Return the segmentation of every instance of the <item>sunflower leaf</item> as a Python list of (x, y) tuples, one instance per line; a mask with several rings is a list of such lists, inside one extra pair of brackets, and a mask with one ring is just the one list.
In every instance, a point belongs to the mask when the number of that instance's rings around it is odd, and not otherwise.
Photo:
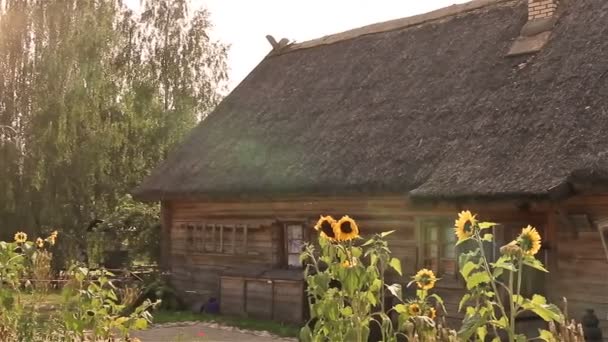
[(542, 329), (539, 329), (539, 334), (540, 334), (538, 338), (544, 341), (549, 342), (553, 342), (557, 341), (555, 337), (550, 331)]
[(398, 304), (394, 306), (394, 310), (398, 313), (405, 313), (407, 312), (407, 308), (406, 305), (402, 304)]
[(462, 297), (462, 299), (460, 301), (458, 310), (460, 311), (458, 312), (462, 311), (463, 306), (471, 299), (471, 294), (467, 293)]
[(395, 230), (390, 231), (384, 232), (383, 232), (380, 234), (382, 238), (384, 238), (389, 235), (395, 232)]
[(370, 239), (368, 240), (360, 246), (363, 247), (370, 245), (374, 243), (374, 239)]
[(401, 263), (399, 259), (393, 257), (390, 261), (389, 264), (399, 275), (402, 275), (402, 270)]
[(461, 268), (460, 272), (464, 279), (468, 278), (468, 277), (472, 271), (477, 269), (479, 266), (479, 265), (471, 261), (467, 261)]
[(468, 279), (466, 279), (466, 285), (468, 290), (470, 290), (474, 288), (483, 283), (488, 283), (491, 281), (490, 277), (486, 272), (482, 271), (478, 272), (476, 272), (471, 275), (470, 275)]
[(549, 272), (544, 266), (541, 261), (533, 257), (529, 256), (528, 256), (523, 259), (523, 264), (524, 264), (535, 269), (548, 273)]
[(497, 223), (491, 222), (481, 222), (479, 223), (478, 224), (479, 228), (483, 230), (484, 229), (488, 229), (497, 226)]

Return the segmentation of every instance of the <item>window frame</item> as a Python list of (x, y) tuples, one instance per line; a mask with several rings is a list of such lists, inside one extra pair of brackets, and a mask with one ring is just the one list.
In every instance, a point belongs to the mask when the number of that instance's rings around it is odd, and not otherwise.
[[(438, 277), (442, 277), (444, 284), (451, 279), (456, 280), (460, 279), (458, 260), (459, 254), (457, 246), (454, 246), (454, 258), (449, 258), (445, 257), (445, 251), (446, 239), (444, 239), (445, 233), (440, 230), (444, 229), (452, 233), (452, 217), (445, 215), (430, 215), (428, 216), (415, 217), (417, 244), (417, 263), (418, 269), (424, 268), (431, 269)], [(427, 266), (426, 261), (432, 259), (425, 256), (426, 252), (427, 246), (435, 245), (437, 249), (436, 264), (434, 268)], [(429, 222), (435, 222), (438, 224), (437, 239), (431, 242), (427, 240), (428, 229), (423, 226)], [(453, 274), (446, 274), (444, 264), (448, 260), (453, 260), (454, 266)]]
[(290, 245), (289, 232), (289, 226), (299, 226), (301, 231), (301, 242), (300, 251), (297, 253), (299, 261), (299, 255), (300, 255), (307, 240), (306, 231), (306, 223), (302, 221), (281, 221), (282, 229), (283, 251), (283, 266), (289, 269), (301, 269), (304, 267), (303, 263), (299, 262), (298, 261), (298, 265), (290, 265), (289, 260), (289, 255), (296, 255), (295, 251), (291, 254), (289, 249)]
[[(255, 228), (247, 224), (232, 224), (220, 223), (198, 222), (182, 222), (176, 227), (183, 232), (180, 235), (183, 242), (185, 252), (189, 254), (224, 255), (248, 255), (248, 231)], [(237, 233), (240, 233), (240, 237), (237, 241)], [(240, 244), (236, 243), (239, 239)]]

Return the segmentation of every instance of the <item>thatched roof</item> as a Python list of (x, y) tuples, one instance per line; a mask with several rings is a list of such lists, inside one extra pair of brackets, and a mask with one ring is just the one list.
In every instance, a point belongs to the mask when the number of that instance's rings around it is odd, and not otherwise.
[(505, 56), (527, 20), (527, 0), (479, 0), (466, 7), (454, 7), (442, 16), (427, 17), (375, 26), (311, 42), (293, 45), (264, 59), (238, 87), (219, 105), (135, 192), (141, 198), (154, 199), (199, 196), (222, 196), (294, 194), (399, 193), (432, 197), (508, 196), (544, 196), (571, 183), (576, 178), (608, 179), (608, 108), (608, 0), (571, 0), (559, 19), (546, 46), (536, 54), (514, 57)]

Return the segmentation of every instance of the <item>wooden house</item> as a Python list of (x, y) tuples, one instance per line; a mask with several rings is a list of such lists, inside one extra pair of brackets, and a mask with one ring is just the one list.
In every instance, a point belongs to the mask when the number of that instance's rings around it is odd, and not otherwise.
[(421, 267), (432, 267), (443, 279), (438, 285), (453, 315), (463, 288), (458, 276), (452, 228), (457, 211), (469, 209), (500, 224), (497, 245), (510, 241), (526, 223), (535, 225), (544, 237), (541, 257), (552, 273), (534, 275), (527, 288), (547, 294), (559, 303), (562, 296), (569, 299), (569, 315), (578, 319), (591, 307), (608, 329), (608, 262), (605, 245), (608, 234), (608, 0), (478, 0), (418, 16), (381, 23), (301, 43), (272, 42), (273, 50), (134, 192), (139, 199), (162, 203), (163, 235), (163, 263), (177, 289), (197, 298), (219, 297), (222, 312), (301, 322), (304, 314), (303, 282), (298, 256), (301, 243), (316, 237), (311, 228), (321, 214), (355, 217), (364, 234), (396, 229), (389, 244), (409, 275)]

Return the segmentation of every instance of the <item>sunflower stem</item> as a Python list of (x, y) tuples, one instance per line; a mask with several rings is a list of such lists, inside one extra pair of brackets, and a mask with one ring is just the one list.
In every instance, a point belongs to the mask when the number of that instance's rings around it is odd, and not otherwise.
[(509, 325), (510, 327), (508, 332), (509, 334), (509, 340), (511, 341), (515, 341), (514, 336), (515, 338), (515, 305), (513, 295), (512, 297), (514, 282), (514, 271), (510, 271), (509, 274), (509, 287), (511, 296), (510, 297), (510, 313)]
[(506, 311), (501, 298), (500, 294), (496, 285), (496, 280), (492, 272), (486, 257), (484, 249), (483, 242), (479, 234), (479, 230), (475, 230), (475, 239), (479, 246), (482, 262), (483, 260), (483, 266), (485, 270), (489, 276), (491, 280), (490, 282), (500, 309), (503, 317), (507, 317)]

